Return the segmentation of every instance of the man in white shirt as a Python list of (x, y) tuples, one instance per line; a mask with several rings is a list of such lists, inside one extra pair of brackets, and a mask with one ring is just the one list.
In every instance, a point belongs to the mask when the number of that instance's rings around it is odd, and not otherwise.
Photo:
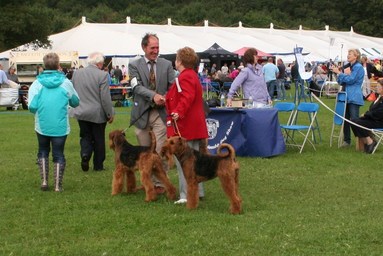
[(229, 67), (228, 69), (227, 63), (224, 63), (224, 66), (221, 67), (221, 70), (222, 74), (227, 75), (228, 73)]

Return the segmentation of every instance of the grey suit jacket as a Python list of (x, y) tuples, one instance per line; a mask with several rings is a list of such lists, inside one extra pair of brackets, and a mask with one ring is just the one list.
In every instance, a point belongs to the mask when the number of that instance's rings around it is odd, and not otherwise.
[[(134, 101), (132, 110), (130, 124), (134, 125), (138, 128), (143, 129), (147, 127), (149, 116), (149, 111), (153, 103), (153, 98), (156, 93), (163, 95), (165, 95), (173, 81), (174, 81), (175, 75), (171, 62), (162, 58), (158, 58), (156, 64), (156, 92), (149, 89), (149, 70), (144, 57), (141, 58), (129, 63), (129, 79), (137, 78), (138, 85), (134, 87), (133, 94), (133, 99)], [(166, 112), (164, 107), (158, 109), (160, 116), (164, 123), (166, 122)]]
[(108, 74), (104, 71), (100, 70), (96, 65), (90, 65), (89, 66), (75, 71), (72, 78), (72, 82), (80, 98), (80, 105), (74, 109), (72, 109), (72, 115), (78, 120), (87, 121), (95, 123), (106, 123), (114, 114), (114, 110), (111, 98), (108, 80)]

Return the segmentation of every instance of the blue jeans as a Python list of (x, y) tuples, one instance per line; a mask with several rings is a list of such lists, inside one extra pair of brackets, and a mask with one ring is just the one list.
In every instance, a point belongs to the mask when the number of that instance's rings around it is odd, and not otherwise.
[[(349, 120), (355, 119), (359, 117), (359, 113), (360, 105), (358, 105), (351, 103), (349, 103), (346, 105), (345, 118)], [(344, 124), (343, 132), (344, 134), (344, 142), (351, 144), (351, 134), (350, 125), (349, 123), (345, 121)]]
[(297, 79), (296, 81), (295, 79), (296, 90), (298, 90), (298, 95), (299, 99), (304, 98), (305, 98), (305, 94), (304, 81), (303, 79)]
[(37, 134), (38, 144), (38, 152), (37, 157), (40, 158), (49, 158), (50, 148), (51, 143), (52, 145), (52, 152), (53, 162), (56, 163), (65, 164), (65, 162), (64, 149), (67, 136), (68, 135), (58, 137), (54, 137), (42, 135), (38, 133), (35, 134)]
[[(277, 80), (271, 80), (267, 82), (266, 82), (269, 94), (272, 100), (274, 97), (275, 88), (276, 90), (278, 85), (277, 83)], [(278, 99), (279, 97), (279, 92), (278, 94)]]
[(286, 94), (285, 85), (284, 86), (285, 82), (285, 79), (277, 79), (278, 85), (278, 99), (283, 100), (287, 99), (286, 98)]

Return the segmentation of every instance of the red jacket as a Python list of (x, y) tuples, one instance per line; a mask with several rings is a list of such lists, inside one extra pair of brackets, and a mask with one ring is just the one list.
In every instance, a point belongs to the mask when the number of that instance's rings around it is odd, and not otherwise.
[(168, 116), (167, 121), (167, 136), (170, 137), (178, 134), (175, 128), (174, 122), (169, 115), (174, 112), (179, 114), (179, 118), (177, 121), (177, 125), (181, 136), (189, 140), (204, 139), (208, 137), (205, 116), (203, 108), (203, 102), (202, 87), (196, 72), (191, 69), (185, 69), (179, 74), (178, 79), (182, 92), (178, 92), (175, 81), (172, 85), (166, 95), (166, 108)]

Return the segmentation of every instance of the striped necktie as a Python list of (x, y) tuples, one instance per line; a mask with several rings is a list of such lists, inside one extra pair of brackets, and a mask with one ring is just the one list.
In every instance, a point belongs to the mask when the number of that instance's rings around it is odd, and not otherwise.
[(155, 90), (156, 88), (155, 74), (154, 67), (155, 61), (149, 61), (150, 66), (149, 73), (149, 87), (151, 90)]

